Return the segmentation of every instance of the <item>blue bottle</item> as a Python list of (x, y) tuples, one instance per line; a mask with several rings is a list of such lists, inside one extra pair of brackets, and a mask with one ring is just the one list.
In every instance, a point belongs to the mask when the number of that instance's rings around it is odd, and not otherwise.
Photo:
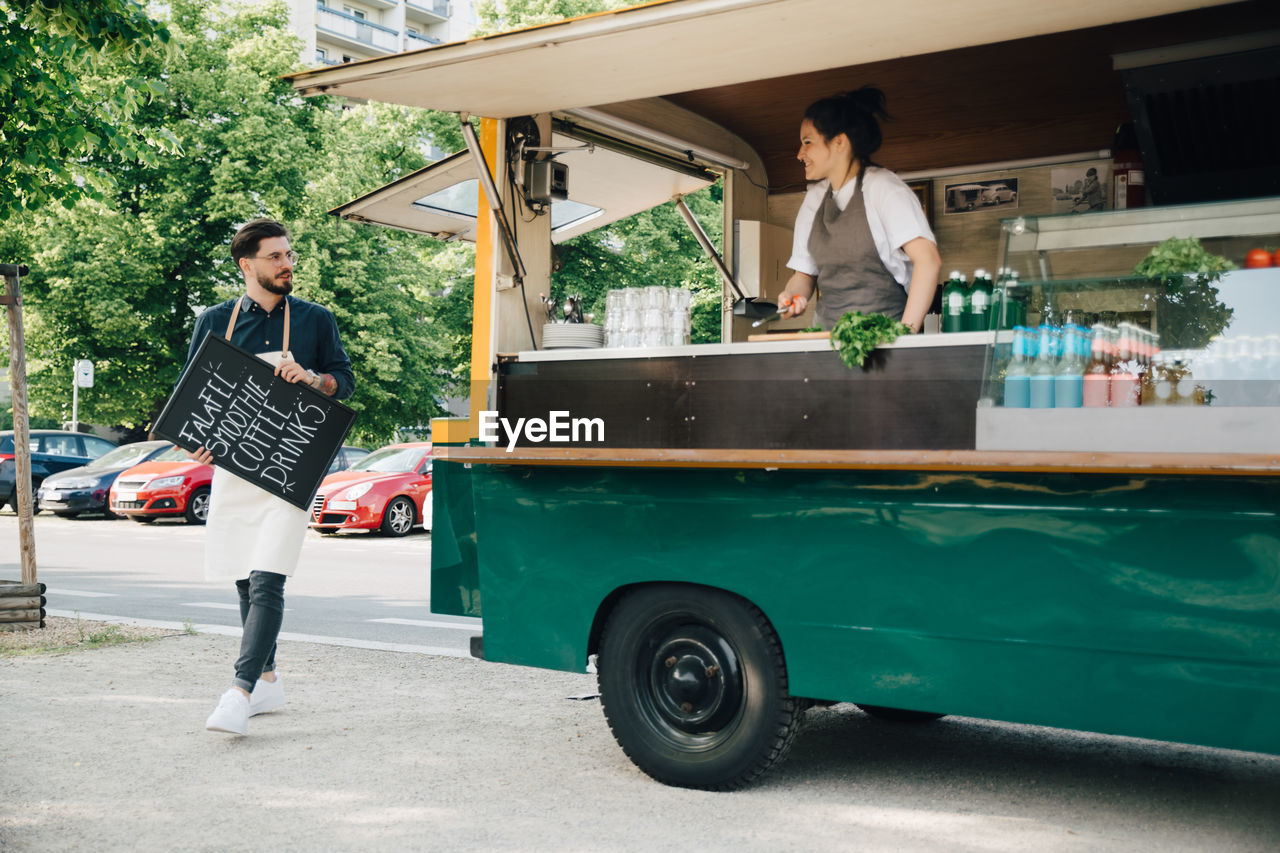
[(1075, 324), (1068, 324), (1063, 331), (1063, 351), (1058, 361), (1054, 379), (1054, 408), (1077, 408), (1083, 406), (1083, 379), (1086, 360), (1081, 344), (1085, 340), (1085, 329)]
[(1030, 330), (1021, 325), (1014, 328), (1014, 335), (1011, 360), (1006, 369), (1004, 384), (1004, 406), (1012, 408), (1027, 408), (1029, 404), (1030, 380)]
[(1039, 328), (1038, 352), (1030, 370), (1029, 408), (1054, 408), (1054, 381), (1057, 364), (1056, 354), (1058, 345), (1055, 340), (1056, 328), (1047, 324), (1042, 324)]

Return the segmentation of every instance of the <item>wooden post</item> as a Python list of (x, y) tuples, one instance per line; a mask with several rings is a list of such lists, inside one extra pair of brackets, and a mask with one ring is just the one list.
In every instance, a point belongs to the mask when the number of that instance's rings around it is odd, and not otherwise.
[(13, 408), (15, 472), (15, 491), (19, 523), (22, 581), (25, 586), (37, 583), (37, 571), (32, 506), (29, 418), (27, 404), (25, 363), (25, 344), (21, 311), (20, 277), (29, 273), (26, 265), (0, 264), (0, 274), (4, 280), (4, 293), (0, 295), (0, 304), (7, 306), (10, 353), (10, 380)]

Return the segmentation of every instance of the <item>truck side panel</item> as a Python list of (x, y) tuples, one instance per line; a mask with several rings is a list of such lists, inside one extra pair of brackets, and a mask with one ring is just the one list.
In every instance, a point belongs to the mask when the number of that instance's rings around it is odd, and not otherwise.
[(580, 671), (586, 662), (589, 629), (602, 600), (622, 585), (658, 582), (698, 583), (730, 590), (754, 602), (769, 616), (782, 640), (793, 694), (1280, 753), (1280, 482), (1273, 478), (786, 470), (705, 470), (478, 465), (472, 468), (479, 581), (485, 600), (485, 655), (488, 660)]

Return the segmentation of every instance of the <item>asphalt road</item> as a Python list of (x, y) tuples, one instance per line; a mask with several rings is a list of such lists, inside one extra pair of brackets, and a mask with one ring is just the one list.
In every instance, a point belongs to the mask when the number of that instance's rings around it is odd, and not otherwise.
[[(205, 583), (202, 568), (205, 528), (174, 521), (160, 521), (146, 526), (126, 519), (109, 520), (95, 515), (66, 520), (44, 512), (35, 518), (38, 579), (47, 585), (48, 610), (56, 615), (126, 618), (181, 627), (188, 621), (204, 632), (239, 634), (238, 598), (232, 583)], [(356, 532), (325, 536), (308, 532), (297, 571), (287, 584), (283, 638), (450, 656), (469, 656), (469, 637), (480, 634), (480, 620), (432, 615), (429, 609), (430, 535), (419, 531), (398, 539)], [(0, 578), (20, 578), (18, 521), (14, 512), (0, 512)]]

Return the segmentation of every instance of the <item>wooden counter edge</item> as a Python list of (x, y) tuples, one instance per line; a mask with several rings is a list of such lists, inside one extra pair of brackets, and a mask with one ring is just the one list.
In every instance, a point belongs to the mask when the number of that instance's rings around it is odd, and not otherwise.
[(1021, 451), (805, 450), (619, 448), (517, 448), (511, 453), (500, 447), (438, 446), (433, 450), (436, 459), (453, 462), (514, 465), (688, 468), (836, 469), (1019, 472), (1064, 472), (1225, 475), (1280, 475), (1280, 454), (1183, 453), (1025, 452)]

